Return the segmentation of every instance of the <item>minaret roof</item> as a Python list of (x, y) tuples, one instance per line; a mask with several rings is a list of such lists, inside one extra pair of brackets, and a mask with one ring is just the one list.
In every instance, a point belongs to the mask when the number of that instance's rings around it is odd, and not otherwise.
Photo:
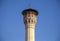
[(38, 11), (34, 9), (30, 8), (28, 9), (26, 9), (22, 11), (22, 14), (25, 15), (25, 12), (29, 11), (33, 11), (37, 13), (35, 14), (38, 15)]

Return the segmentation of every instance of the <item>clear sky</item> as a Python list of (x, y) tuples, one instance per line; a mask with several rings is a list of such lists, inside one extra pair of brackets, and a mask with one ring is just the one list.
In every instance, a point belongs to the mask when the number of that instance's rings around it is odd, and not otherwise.
[(35, 29), (36, 27), (35, 32), (36, 32), (35, 35), (35, 41), (60, 41), (60, 0), (0, 0), (0, 41), (25, 41), (25, 26), (23, 22), (23, 16), (21, 12), (25, 9), (29, 8), (29, 4), (31, 1), (32, 8), (37, 10), (39, 13), (39, 15), (37, 17), (37, 23)]

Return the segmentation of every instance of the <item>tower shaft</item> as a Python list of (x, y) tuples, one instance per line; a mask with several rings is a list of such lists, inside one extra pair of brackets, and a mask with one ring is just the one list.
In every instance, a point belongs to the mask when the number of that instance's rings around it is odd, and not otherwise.
[(34, 41), (35, 39), (35, 35), (34, 34), (35, 32), (33, 28), (26, 28), (26, 41)]

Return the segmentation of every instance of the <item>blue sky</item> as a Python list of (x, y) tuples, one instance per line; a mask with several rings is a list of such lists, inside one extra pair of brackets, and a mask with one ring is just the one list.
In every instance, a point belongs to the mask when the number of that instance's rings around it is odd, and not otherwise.
[(0, 41), (25, 41), (25, 26), (23, 22), (23, 16), (21, 12), (25, 9), (29, 8), (29, 3), (31, 3), (32, 8), (37, 10), (39, 13), (38, 17), (37, 15), (37, 21), (36, 25), (35, 29), (36, 27), (35, 32), (36, 32), (35, 35), (35, 41), (60, 41), (60, 0), (0, 0)]

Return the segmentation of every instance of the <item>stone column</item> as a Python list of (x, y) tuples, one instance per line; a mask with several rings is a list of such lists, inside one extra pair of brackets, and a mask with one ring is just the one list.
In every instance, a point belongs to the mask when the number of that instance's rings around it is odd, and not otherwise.
[(35, 30), (34, 26), (29, 26), (27, 27), (26, 28), (26, 34), (25, 32), (26, 36), (24, 37), (26, 37), (26, 41), (35, 41)]

